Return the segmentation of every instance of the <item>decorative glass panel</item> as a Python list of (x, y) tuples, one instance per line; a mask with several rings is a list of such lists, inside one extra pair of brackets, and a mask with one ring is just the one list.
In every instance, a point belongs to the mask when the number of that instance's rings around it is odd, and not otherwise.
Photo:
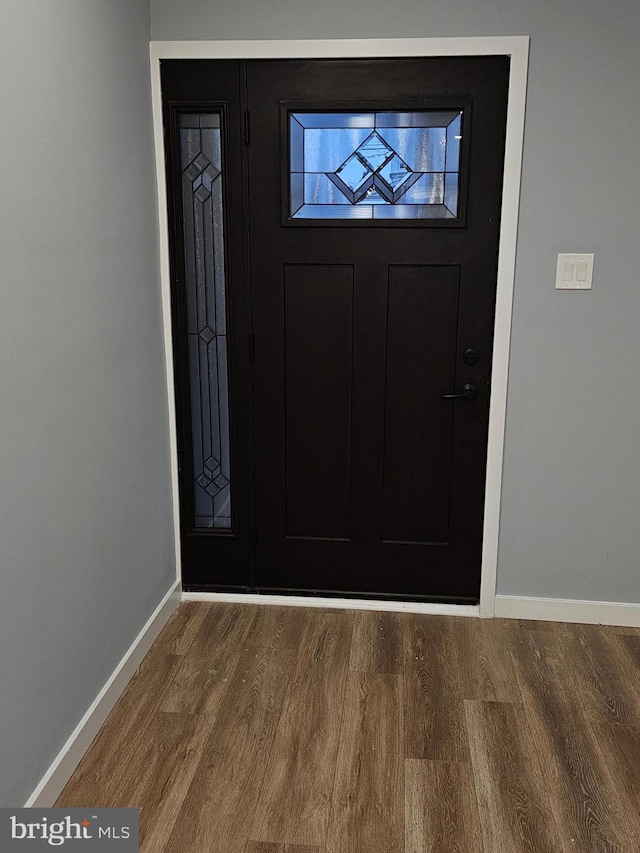
[(334, 113), (291, 112), (289, 121), (290, 175), (290, 217), (294, 219), (452, 219), (458, 216), (458, 180), (462, 114), (460, 110), (418, 112)]
[(221, 133), (219, 114), (183, 114), (180, 118), (180, 150), (181, 156), (185, 270), (194, 481), (195, 526), (199, 528), (231, 528), (228, 376), (227, 357)]

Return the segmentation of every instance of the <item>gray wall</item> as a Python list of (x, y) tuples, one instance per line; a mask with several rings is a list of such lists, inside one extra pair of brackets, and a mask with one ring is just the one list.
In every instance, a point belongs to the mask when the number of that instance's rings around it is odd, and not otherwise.
[(172, 582), (173, 551), (166, 396), (157, 262), (156, 227), (148, 55), (149, 15), (148, 0), (2, 0), (0, 15), (0, 199), (0, 684), (0, 805), (21, 806)]
[[(640, 77), (640, 4), (630, 0), (607, 4), (597, 0), (458, 0), (436, 3), (431, 0), (235, 0), (231, 2), (204, 0), (151, 0), (152, 38), (158, 39), (342, 38), (485, 35), (531, 35), (531, 55), (514, 312), (499, 569), (499, 592), (506, 594), (640, 602), (640, 526), (638, 515), (640, 504), (640, 394), (637, 389), (637, 346), (640, 322), (640, 282), (635, 260), (640, 232), (640, 173), (637, 150), (640, 133), (640, 111), (636, 110)], [(592, 293), (554, 292), (554, 279), (557, 252), (596, 252), (594, 288)]]

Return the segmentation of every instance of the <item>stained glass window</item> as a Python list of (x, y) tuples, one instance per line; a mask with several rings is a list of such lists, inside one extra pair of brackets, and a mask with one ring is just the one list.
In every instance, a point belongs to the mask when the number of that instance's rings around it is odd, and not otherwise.
[(194, 481), (195, 527), (200, 528), (231, 528), (229, 419), (225, 287), (222, 165), (220, 116), (216, 114), (182, 114), (180, 118), (180, 141), (184, 248)]
[(457, 110), (416, 112), (364, 112), (340, 113), (295, 112), (289, 115), (290, 185), (290, 217), (294, 219), (455, 219), (458, 215), (458, 181), (463, 112)]

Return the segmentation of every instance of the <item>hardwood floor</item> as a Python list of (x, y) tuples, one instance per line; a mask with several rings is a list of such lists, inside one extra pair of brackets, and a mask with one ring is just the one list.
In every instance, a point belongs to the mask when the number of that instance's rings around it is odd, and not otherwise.
[(160, 635), (59, 798), (60, 807), (136, 806), (140, 808), (142, 853), (521, 853), (638, 853), (640, 849), (640, 631), (593, 626), (320, 609), (192, 602), (181, 605)]

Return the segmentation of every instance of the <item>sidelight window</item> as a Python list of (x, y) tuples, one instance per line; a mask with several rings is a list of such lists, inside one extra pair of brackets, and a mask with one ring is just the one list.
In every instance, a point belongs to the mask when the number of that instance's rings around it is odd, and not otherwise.
[(183, 229), (191, 411), (191, 426), (195, 528), (231, 528), (231, 492), (225, 278), (221, 131), (220, 114), (181, 114), (180, 119), (180, 141)]

